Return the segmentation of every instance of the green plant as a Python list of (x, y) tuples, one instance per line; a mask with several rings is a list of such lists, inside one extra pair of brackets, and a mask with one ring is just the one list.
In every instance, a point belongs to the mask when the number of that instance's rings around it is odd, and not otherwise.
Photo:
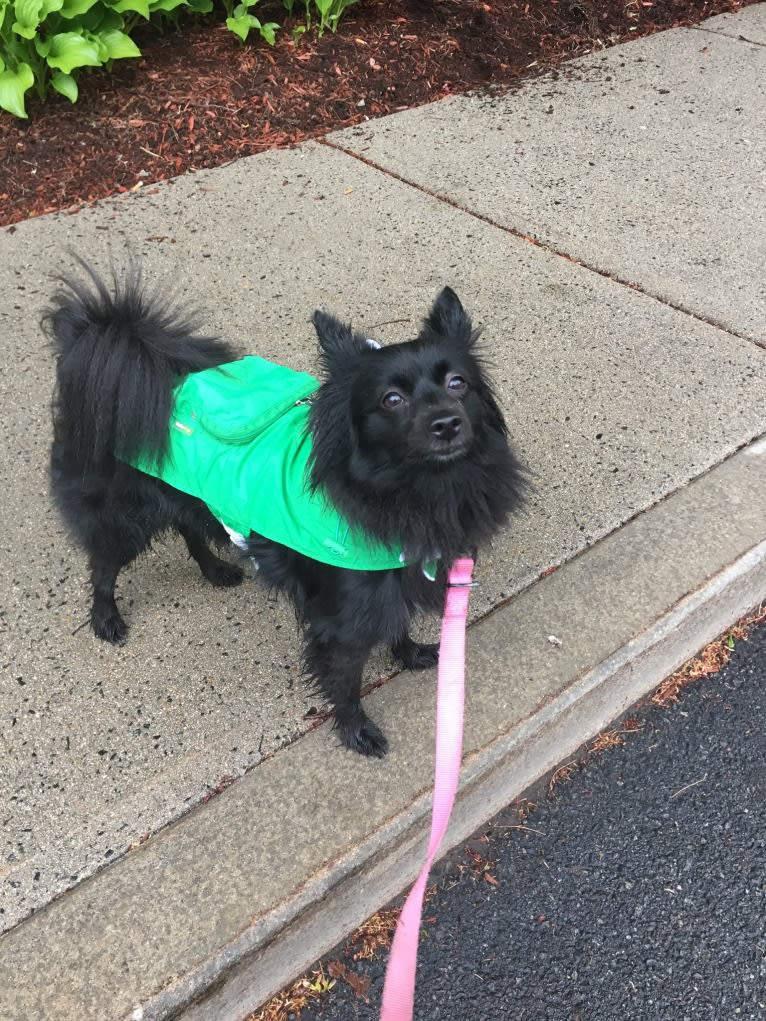
[(320, 36), (328, 26), (334, 32), (343, 13), (355, 0), (314, 0), (314, 3), (319, 13), (319, 21), (317, 25), (317, 29)]
[[(318, 15), (317, 26), (317, 31), (320, 36), (329, 27), (334, 32), (343, 13), (355, 0), (303, 0), (305, 11), (305, 25), (293, 30), (293, 36), (303, 31), (310, 29), (312, 22), (312, 16), (315, 8)], [(290, 14), (293, 9), (295, 0), (283, 0), (283, 4)]]
[[(276, 33), (280, 26), (274, 22), (262, 22), (250, 11), (260, 0), (243, 0), (235, 5), (234, 0), (222, 0), (227, 14), (226, 22), (227, 27), (245, 41), (251, 29), (256, 29), (269, 44), (274, 44)], [(343, 13), (355, 0), (303, 0), (305, 11), (305, 24), (295, 26), (291, 33), (296, 41), (300, 35), (310, 29), (314, 14), (317, 14), (316, 27), (319, 36), (329, 27), (334, 32)], [(295, 5), (295, 0), (281, 0), (288, 16), (292, 15)]]
[(278, 23), (272, 22), (262, 23), (257, 17), (250, 13), (250, 9), (257, 4), (259, 0), (243, 0), (235, 6), (232, 0), (223, 0), (227, 14), (226, 23), (227, 27), (245, 42), (251, 29), (255, 29), (265, 41), (272, 45), (275, 41), (275, 33), (280, 27)]
[[(210, 13), (215, 0), (0, 0), (0, 109), (26, 119), (26, 96), (33, 89), (42, 101), (51, 88), (75, 103), (78, 96), (78, 77), (84, 68), (105, 66), (109, 68), (114, 60), (141, 56), (140, 51), (130, 35), (140, 21), (175, 18), (182, 12)], [(260, 0), (222, 0), (228, 28), (244, 41), (254, 29), (268, 44), (274, 44), (279, 24), (271, 21), (263, 22), (251, 12)], [(314, 24), (319, 36), (328, 28), (335, 31), (342, 14), (355, 0), (303, 0), (305, 23), (294, 25), (292, 32), (295, 41)], [(281, 0), (288, 16), (292, 15), (297, 0)]]
[(0, 107), (18, 117), (26, 118), (26, 95), (32, 88), (42, 100), (51, 87), (74, 103), (78, 95), (77, 75), (83, 67), (111, 66), (113, 60), (140, 56), (140, 51), (128, 34), (140, 19), (148, 20), (156, 11), (166, 14), (181, 6), (198, 11), (212, 10), (212, 0), (0, 0)]

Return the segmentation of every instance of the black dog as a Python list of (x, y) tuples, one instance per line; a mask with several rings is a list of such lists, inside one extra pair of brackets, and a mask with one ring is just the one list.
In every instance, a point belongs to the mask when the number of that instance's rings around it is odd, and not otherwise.
[[(325, 380), (308, 400), (307, 426), (310, 445), (308, 491), (322, 493), (347, 523), (379, 543), (403, 549), (407, 565), (386, 570), (353, 570), (316, 560), (252, 531), (246, 536), (248, 553), (257, 561), (265, 584), (290, 596), (305, 632), (304, 662), (307, 675), (335, 707), (335, 723), (346, 746), (366, 755), (384, 756), (387, 740), (360, 707), (360, 689), (363, 667), (374, 644), (387, 643), (405, 668), (426, 668), (436, 663), (437, 647), (416, 645), (408, 633), (415, 611), (442, 609), (448, 566), (457, 555), (475, 549), (499, 530), (519, 501), (523, 475), (507, 443), (506, 426), (474, 348), (478, 334), (453, 290), (443, 289), (416, 339), (380, 348), (327, 314), (316, 312), (313, 320), (321, 345)], [(145, 294), (136, 270), (109, 289), (88, 268), (92, 287), (67, 278), (44, 318), (58, 353), (51, 470), (53, 494), (67, 524), (88, 555), (94, 596), (89, 620), (97, 637), (120, 643), (128, 631), (114, 600), (117, 574), (167, 529), (179, 532), (206, 579), (219, 587), (239, 584), (242, 570), (216, 557), (209, 547), (227, 542), (228, 534), (203, 501), (127, 464), (143, 451), (161, 459), (167, 451), (175, 385), (193, 374), (232, 362), (238, 357), (222, 340), (197, 335), (188, 321), (163, 300)], [(437, 560), (436, 580), (429, 580), (424, 564)], [(258, 391), (247, 397), (257, 406)]]

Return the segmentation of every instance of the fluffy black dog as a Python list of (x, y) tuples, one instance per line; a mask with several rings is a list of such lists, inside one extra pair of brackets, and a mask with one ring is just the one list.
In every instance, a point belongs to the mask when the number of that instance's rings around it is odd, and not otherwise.
[[(386, 545), (401, 544), (409, 566), (384, 570), (351, 570), (320, 562), (250, 531), (246, 544), (267, 586), (290, 596), (305, 632), (304, 662), (307, 675), (335, 708), (335, 724), (345, 745), (365, 755), (384, 756), (388, 741), (360, 707), (360, 684), (365, 663), (374, 645), (386, 642), (405, 668), (426, 668), (436, 663), (437, 647), (417, 645), (408, 634), (414, 612), (442, 609), (448, 565), (458, 555), (475, 549), (501, 529), (521, 497), (522, 473), (508, 445), (505, 423), (474, 347), (478, 335), (455, 293), (447, 287), (438, 296), (416, 339), (378, 348), (330, 315), (317, 311), (313, 318), (322, 351), (324, 381), (312, 398), (308, 421), (312, 448), (307, 486), (323, 492), (348, 523)], [(91, 283), (65, 278), (43, 321), (56, 346), (57, 368), (51, 472), (54, 497), (72, 534), (88, 554), (93, 593), (90, 621), (96, 636), (117, 644), (128, 630), (114, 600), (117, 573), (150, 546), (151, 540), (170, 529), (179, 532), (206, 579), (220, 587), (241, 582), (241, 568), (217, 558), (209, 546), (228, 542), (227, 534), (203, 501), (136, 469), (114, 455), (144, 450), (161, 457), (167, 446), (173, 387), (188, 375), (233, 361), (238, 357), (226, 342), (197, 334), (190, 322), (167, 302), (145, 292), (135, 269), (109, 288), (85, 265)], [(435, 582), (425, 576), (423, 563), (439, 558)]]

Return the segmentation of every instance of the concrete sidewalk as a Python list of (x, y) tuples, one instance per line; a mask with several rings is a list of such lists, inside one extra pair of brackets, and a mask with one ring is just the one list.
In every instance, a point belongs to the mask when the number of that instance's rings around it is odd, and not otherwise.
[[(478, 321), (515, 442), (537, 485), (526, 512), (481, 561), (469, 640), (466, 761), (450, 842), (465, 836), (766, 595), (766, 307), (763, 270), (766, 260), (766, 4), (686, 30), (674, 30), (580, 60), (511, 94), (456, 98), (332, 135), (328, 139), (189, 176), (69, 215), (53, 215), (0, 232), (0, 319), (6, 363), (2, 379), (3, 574), (0, 583), (3, 844), (0, 956), (0, 1017), (5, 1021), (147, 1018), (240, 1019), (411, 881), (423, 855), (432, 767), (433, 676), (401, 673), (370, 695), (371, 711), (390, 737), (388, 759), (371, 763), (341, 751), (328, 725), (310, 731), (292, 611), (248, 584), (233, 592), (207, 588), (177, 543), (164, 546), (121, 576), (117, 594), (132, 631), (124, 649), (105, 648), (82, 626), (88, 607), (85, 565), (50, 507), (46, 477), (52, 359), (36, 325), (56, 271), (71, 266), (68, 244), (101, 268), (139, 252), (147, 274), (203, 306), (206, 324), (250, 351), (306, 370), (317, 369), (310, 315), (317, 305), (334, 311), (385, 341), (412, 336), (437, 290), (451, 284)], [(370, 665), (369, 680), (392, 673), (383, 656)]]

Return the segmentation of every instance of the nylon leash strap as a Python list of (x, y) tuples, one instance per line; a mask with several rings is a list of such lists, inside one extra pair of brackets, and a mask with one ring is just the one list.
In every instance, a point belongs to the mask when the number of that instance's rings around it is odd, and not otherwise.
[(389, 957), (382, 997), (381, 1021), (411, 1021), (413, 1014), (417, 953), (424, 895), (430, 870), (446, 831), (455, 799), (462, 756), (464, 701), (465, 647), (466, 621), (474, 562), (469, 557), (455, 560), (450, 570), (441, 632), (437, 682), (435, 774), (430, 838), (425, 862), (407, 898), (398, 922)]

